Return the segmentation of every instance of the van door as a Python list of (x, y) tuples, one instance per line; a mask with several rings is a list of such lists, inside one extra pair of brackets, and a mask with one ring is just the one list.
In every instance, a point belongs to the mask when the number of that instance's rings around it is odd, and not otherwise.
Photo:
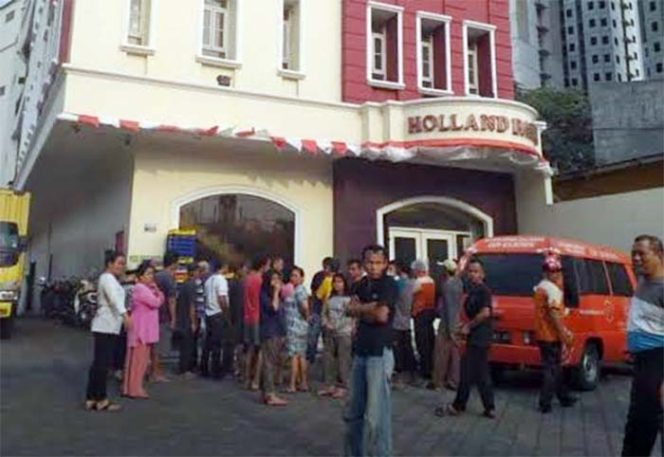
[[(584, 258), (576, 258), (574, 260), (579, 281), (579, 309), (578, 314), (579, 318), (575, 329), (584, 341), (594, 338), (599, 340), (598, 352), (602, 352), (606, 349), (605, 334), (612, 329), (612, 323), (615, 317), (615, 310), (610, 291), (607, 273), (603, 261)], [(583, 346), (577, 349), (583, 351)]]
[(615, 319), (613, 325), (611, 347), (608, 352), (609, 357), (618, 361), (625, 361), (627, 354), (626, 335), (629, 303), (634, 291), (627, 269), (628, 265), (612, 262), (606, 262), (607, 270), (611, 286), (612, 298), (615, 311)]

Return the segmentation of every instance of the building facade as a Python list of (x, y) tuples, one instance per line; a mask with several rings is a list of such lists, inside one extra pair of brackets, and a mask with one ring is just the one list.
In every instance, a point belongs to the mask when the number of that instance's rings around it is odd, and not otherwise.
[(22, 0), (0, 1), (0, 70), (0, 121), (0, 186), (6, 185), (13, 175), (15, 170), (17, 143), (11, 126), (18, 110), (16, 106), (19, 102), (23, 83), (22, 78), (25, 72), (25, 68), (22, 64), (21, 51), (19, 44), (19, 31), (21, 27), (21, 21), (24, 16), (23, 8), (26, 3)]
[(664, 45), (664, 0), (648, 0), (639, 2), (639, 12), (642, 19), (641, 24), (642, 31), (643, 49), (645, 73), (647, 78), (664, 79), (664, 52), (662, 48)]
[(176, 4), (162, 0), (128, 0), (101, 3), (78, 0), (34, 1), (46, 19), (37, 22), (32, 44), (55, 19), (41, 63), (54, 62), (54, 70), (40, 75), (24, 108), (15, 186), (33, 192), (30, 254), (38, 275), (79, 274), (99, 264), (103, 250), (114, 246), (128, 252), (130, 264), (162, 255), (169, 230), (188, 227), (197, 230), (199, 255), (242, 262), (259, 253), (277, 254), (313, 273), (324, 256), (354, 257), (366, 243), (380, 242), (390, 246), (393, 257), (408, 260), (421, 256), (436, 266), (442, 259), (460, 256), (467, 245), (479, 237), (518, 232), (520, 211), (550, 200), (550, 167), (541, 152), (540, 133), (543, 127), (532, 108), (513, 101), (508, 1), (497, 1), (372, 1), (314, 2), (310, 0), (270, 0), (257, 4), (235, 0), (190, 0)]
[(518, 90), (531, 90), (543, 86), (564, 87), (562, 47), (560, 29), (560, 0), (510, 0), (510, 16), (513, 56), (513, 78)]
[(564, 82), (565, 86), (587, 90), (590, 83), (615, 81), (619, 82), (638, 81), (644, 79), (644, 65), (639, 10), (639, 2), (635, 0), (563, 0), (561, 10), (561, 34), (563, 46)]

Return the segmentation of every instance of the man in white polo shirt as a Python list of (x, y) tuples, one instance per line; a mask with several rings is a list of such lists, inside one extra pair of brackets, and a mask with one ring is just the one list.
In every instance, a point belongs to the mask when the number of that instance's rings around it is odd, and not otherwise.
[(216, 263), (215, 273), (205, 282), (205, 309), (206, 333), (204, 346), (201, 363), (201, 373), (203, 377), (221, 378), (221, 349), (222, 335), (224, 324), (224, 317), (228, 312), (229, 307), (228, 302), (228, 283), (225, 277), (227, 266), (223, 261), (219, 260)]

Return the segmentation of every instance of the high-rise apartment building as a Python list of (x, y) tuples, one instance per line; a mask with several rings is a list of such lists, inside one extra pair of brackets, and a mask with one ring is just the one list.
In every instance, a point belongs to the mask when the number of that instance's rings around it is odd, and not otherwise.
[(530, 89), (544, 85), (578, 88), (588, 90), (589, 84), (609, 81), (626, 82), (664, 76), (664, 0), (510, 0), (510, 14), (514, 55), (513, 62), (514, 80), (518, 87)]
[(644, 0), (639, 2), (639, 11), (641, 19), (641, 33), (643, 45), (643, 58), (646, 78), (664, 78), (664, 52), (662, 48), (664, 45), (664, 0)]
[(562, 27), (560, 32), (563, 44), (564, 86), (587, 89), (590, 82), (613, 81), (623, 82), (643, 79), (644, 75), (638, 5), (637, 0), (563, 0), (560, 13)]
[(556, 0), (510, 0), (510, 18), (512, 31), (513, 69), (514, 78), (517, 88), (527, 90), (547, 85), (556, 86), (563, 86), (562, 43), (561, 45), (559, 13), (560, 3)]

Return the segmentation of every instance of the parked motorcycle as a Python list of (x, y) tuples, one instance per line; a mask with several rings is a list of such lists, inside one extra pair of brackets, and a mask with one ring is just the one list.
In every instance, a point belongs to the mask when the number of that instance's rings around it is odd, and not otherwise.
[(89, 329), (93, 318), (96, 312), (97, 304), (97, 290), (96, 283), (90, 279), (82, 279), (80, 282), (74, 298), (74, 308), (76, 316), (76, 321), (77, 325), (87, 329)]

